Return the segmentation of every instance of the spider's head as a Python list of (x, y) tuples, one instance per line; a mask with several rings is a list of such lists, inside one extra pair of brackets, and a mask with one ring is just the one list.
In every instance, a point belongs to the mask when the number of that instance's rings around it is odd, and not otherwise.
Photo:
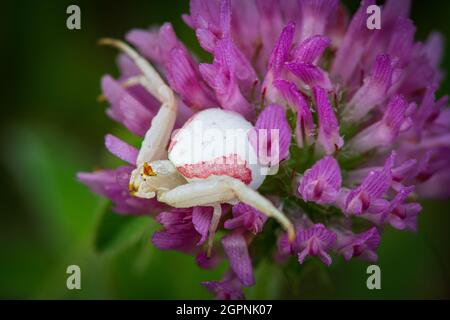
[(157, 191), (162, 190), (169, 190), (186, 182), (185, 178), (181, 175), (178, 172), (172, 163), (167, 160), (158, 160), (151, 162), (145, 162), (139, 165), (132, 173), (130, 178), (129, 187), (130, 194), (137, 197), (149, 199), (155, 197)]

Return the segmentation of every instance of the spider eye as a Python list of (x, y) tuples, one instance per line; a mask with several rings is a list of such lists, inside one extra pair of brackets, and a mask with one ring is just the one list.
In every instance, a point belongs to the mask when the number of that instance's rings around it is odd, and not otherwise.
[(143, 165), (143, 172), (145, 176), (155, 176), (157, 175), (153, 170), (151, 166), (146, 162)]

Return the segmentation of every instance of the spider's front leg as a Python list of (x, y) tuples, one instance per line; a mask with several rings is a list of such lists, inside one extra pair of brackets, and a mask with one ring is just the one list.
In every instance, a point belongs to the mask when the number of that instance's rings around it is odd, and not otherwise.
[(167, 159), (167, 153), (166, 148), (170, 139), (177, 115), (177, 106), (173, 91), (168, 86), (149, 62), (128, 45), (122, 41), (106, 38), (100, 40), (100, 44), (109, 45), (113, 46), (119, 49), (129, 56), (141, 71), (142, 75), (132, 78), (130, 82), (141, 85), (145, 88), (155, 97), (161, 102), (161, 106), (158, 112), (152, 121), (150, 127), (146, 133), (137, 158), (137, 167), (143, 169), (143, 164), (155, 160)]
[(187, 208), (197, 206), (211, 206), (216, 207), (221, 203), (232, 203), (238, 201), (242, 202), (258, 210), (262, 213), (277, 220), (287, 232), (290, 241), (295, 240), (295, 232), (294, 227), (290, 220), (267, 199), (254, 190), (249, 187), (239, 180), (226, 176), (221, 177), (217, 177), (191, 182), (187, 184), (181, 185), (171, 190), (157, 191), (158, 200), (178, 208)]

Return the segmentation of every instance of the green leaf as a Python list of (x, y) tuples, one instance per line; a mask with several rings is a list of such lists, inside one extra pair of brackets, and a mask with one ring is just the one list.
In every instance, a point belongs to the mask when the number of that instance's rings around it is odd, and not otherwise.
[(143, 216), (139, 217), (127, 215), (121, 215), (114, 212), (108, 207), (101, 216), (97, 228), (94, 240), (94, 246), (96, 251), (101, 254), (115, 254), (136, 244), (144, 238), (142, 237), (149, 237), (151, 230), (151, 222), (149, 217)]

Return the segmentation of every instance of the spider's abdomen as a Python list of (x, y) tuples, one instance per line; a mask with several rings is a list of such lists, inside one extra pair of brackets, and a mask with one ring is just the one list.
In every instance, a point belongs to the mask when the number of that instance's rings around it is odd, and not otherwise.
[(264, 175), (261, 174), (261, 167), (258, 163), (256, 152), (250, 144), (248, 138), (248, 133), (253, 127), (251, 123), (246, 120), (238, 113), (217, 108), (212, 108), (201, 111), (188, 120), (184, 126), (173, 135), (169, 150), (169, 159), (183, 176), (188, 180), (204, 179), (214, 176), (229, 176), (240, 180), (254, 189), (258, 188), (264, 180)]

